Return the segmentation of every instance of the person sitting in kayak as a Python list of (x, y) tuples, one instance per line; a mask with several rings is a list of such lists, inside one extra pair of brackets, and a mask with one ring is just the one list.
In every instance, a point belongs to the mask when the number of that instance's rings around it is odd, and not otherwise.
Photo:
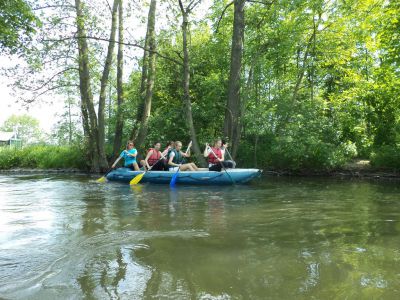
[(175, 145), (175, 142), (173, 141), (169, 141), (167, 146), (162, 153), (162, 154), (165, 158), (163, 159), (164, 163), (164, 169), (165, 171), (169, 171), (168, 160), (170, 152), (171, 152)]
[(175, 142), (175, 147), (170, 151), (168, 159), (168, 163), (169, 171), (177, 171), (179, 167), (180, 172), (181, 171), (197, 171), (198, 167), (193, 163), (182, 163), (184, 162), (184, 158), (190, 157), (190, 152), (191, 142), (188, 147), (187, 153), (181, 152), (182, 144), (179, 140)]
[(156, 171), (161, 171), (165, 170), (165, 162), (163, 158), (162, 160), (162, 157), (166, 157), (170, 148), (168, 146), (161, 154), (160, 150), (161, 146), (161, 142), (155, 142), (154, 147), (149, 149), (147, 153), (146, 159), (141, 161), (141, 164), (144, 165), (147, 170), (151, 168), (151, 170)]
[[(134, 146), (134, 142), (130, 140), (127, 143), (125, 151), (124, 149), (119, 156), (120, 158), (124, 158), (124, 167), (129, 168), (133, 170), (138, 171), (140, 170), (136, 160), (136, 157), (138, 153), (136, 148)], [(116, 164), (118, 161), (117, 159), (112, 166), (112, 168), (115, 168)]]
[(221, 149), (222, 144), (222, 140), (220, 139), (216, 139), (213, 147), (210, 147), (208, 143), (206, 143), (206, 147), (203, 153), (204, 157), (208, 158), (208, 166), (210, 171), (216, 171), (220, 172), (223, 166), (224, 168), (228, 167), (224, 160), (224, 153)]
[[(227, 168), (234, 168), (236, 167), (236, 163), (237, 162), (233, 161), (232, 157), (229, 152), (228, 147), (229, 145), (227, 141), (223, 140), (222, 139), (222, 143), (221, 150), (223, 153), (224, 158), (231, 158), (228, 160), (224, 160), (224, 166)], [(226, 155), (227, 154), (229, 155)]]

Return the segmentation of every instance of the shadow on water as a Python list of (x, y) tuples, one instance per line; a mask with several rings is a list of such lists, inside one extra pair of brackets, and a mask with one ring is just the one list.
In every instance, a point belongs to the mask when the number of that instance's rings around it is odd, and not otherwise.
[(112, 183), (98, 184), (85, 177), (51, 176), (20, 176), (8, 177), (0, 176), (0, 264), (0, 298), (24, 298), (47, 299), (53, 298), (126, 299), (168, 298), (177, 299), (329, 299), (334, 298), (365, 299), (395, 299), (400, 290), (400, 215), (399, 188), (397, 184), (386, 182), (326, 179), (266, 178), (252, 185), (228, 187), (210, 187), (178, 186), (172, 189), (167, 186), (143, 184), (135, 186)]

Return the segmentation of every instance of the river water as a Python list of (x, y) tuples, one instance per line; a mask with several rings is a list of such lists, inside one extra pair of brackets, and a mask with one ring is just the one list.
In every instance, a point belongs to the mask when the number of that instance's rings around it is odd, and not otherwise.
[(400, 299), (400, 188), (398, 182), (264, 177), (250, 185), (229, 187), (179, 186), (173, 189), (163, 185), (139, 185), (134, 187), (117, 183), (97, 184), (93, 178), (82, 176), (38, 175), (12, 176), (0, 175), (0, 298), (11, 299), (284, 299)]

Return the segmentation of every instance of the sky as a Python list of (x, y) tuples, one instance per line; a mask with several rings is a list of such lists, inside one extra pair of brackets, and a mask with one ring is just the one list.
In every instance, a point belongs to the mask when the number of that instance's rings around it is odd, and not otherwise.
[[(16, 102), (16, 98), (13, 94), (12, 88), (8, 86), (14, 82), (9, 78), (3, 75), (0, 75), (0, 128), (12, 114), (19, 115), (28, 114), (39, 120), (41, 129), (46, 132), (50, 133), (53, 126), (58, 120), (56, 113), (61, 111), (63, 106), (63, 100), (61, 96), (43, 97), (42, 101), (31, 105), (28, 107)], [(0, 56), (0, 68), (13, 66), (19, 61), (17, 57), (9, 58), (4, 56)], [(50, 100), (54, 104), (49, 104)]]

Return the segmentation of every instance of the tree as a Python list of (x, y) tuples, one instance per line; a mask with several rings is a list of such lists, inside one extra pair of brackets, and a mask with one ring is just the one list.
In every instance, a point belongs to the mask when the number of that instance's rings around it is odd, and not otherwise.
[(51, 136), (53, 141), (60, 145), (71, 145), (83, 142), (82, 129), (82, 125), (80, 121), (79, 107), (76, 99), (72, 95), (72, 93), (67, 93), (67, 97), (65, 101), (64, 109), (65, 110), (58, 114), (59, 120), (55, 125), (52, 130)]
[(123, 4), (123, 0), (120, 0), (118, 11), (119, 12), (118, 17), (119, 24), (118, 25), (118, 41), (117, 68), (117, 101), (116, 118), (115, 131), (113, 151), (114, 160), (119, 153), (122, 143), (123, 128), (124, 124), (123, 113), (124, 92), (123, 87), (123, 59), (124, 27)]
[(79, 0), (75, 0), (77, 30), (79, 58), (79, 83), (81, 98), (81, 105), (83, 120), (84, 132), (88, 139), (88, 149), (91, 160), (91, 167), (94, 172), (103, 171), (109, 167), (106, 159), (104, 145), (105, 132), (104, 115), (106, 88), (108, 80), (115, 42), (115, 38), (117, 18), (117, 12), (119, 0), (114, 0), (112, 11), (112, 22), (108, 47), (107, 54), (101, 78), (99, 98), (98, 115), (96, 115), (93, 99), (89, 66), (89, 52), (86, 34), (84, 8), (83, 3)]
[(192, 11), (199, 2), (200, 1), (192, 0), (185, 9), (183, 5), (182, 0), (179, 0), (179, 5), (182, 16), (182, 44), (184, 57), (183, 58), (183, 89), (184, 91), (183, 100), (185, 107), (186, 122), (189, 128), (191, 140), (192, 140), (194, 152), (200, 164), (204, 164), (204, 159), (198, 143), (197, 138), (196, 131), (194, 125), (192, 111), (192, 105), (190, 97), (190, 59), (188, 47), (188, 41), (187, 37), (189, 28), (189, 16)]
[(244, 17), (244, 12), (245, 0), (234, 0), (234, 15), (232, 41), (231, 56), (230, 72), (228, 88), (228, 97), (225, 115), (224, 130), (224, 135), (229, 138), (232, 145), (232, 152), (233, 156), (235, 158), (239, 144), (241, 131), (241, 109), (240, 88), (242, 64), (242, 58), (244, 34), (244, 28), (245, 24)]
[(40, 142), (42, 137), (42, 132), (39, 126), (39, 120), (36, 119), (26, 114), (22, 115), (12, 115), (6, 120), (0, 130), (11, 132), (17, 132), (18, 139), (21, 139), (24, 144), (28, 144)]
[(155, 77), (156, 63), (156, 59), (155, 26), (155, 22), (156, 8), (157, 0), (151, 0), (148, 17), (148, 21), (146, 39), (146, 45), (148, 45), (149, 51), (148, 55), (146, 49), (143, 59), (143, 65), (141, 85), (140, 94), (141, 99), (143, 99), (143, 109), (140, 103), (138, 110), (138, 116), (140, 116), (140, 125), (138, 133), (136, 140), (136, 145), (142, 145), (147, 135), (148, 131), (148, 125), (151, 112), (154, 85)]

